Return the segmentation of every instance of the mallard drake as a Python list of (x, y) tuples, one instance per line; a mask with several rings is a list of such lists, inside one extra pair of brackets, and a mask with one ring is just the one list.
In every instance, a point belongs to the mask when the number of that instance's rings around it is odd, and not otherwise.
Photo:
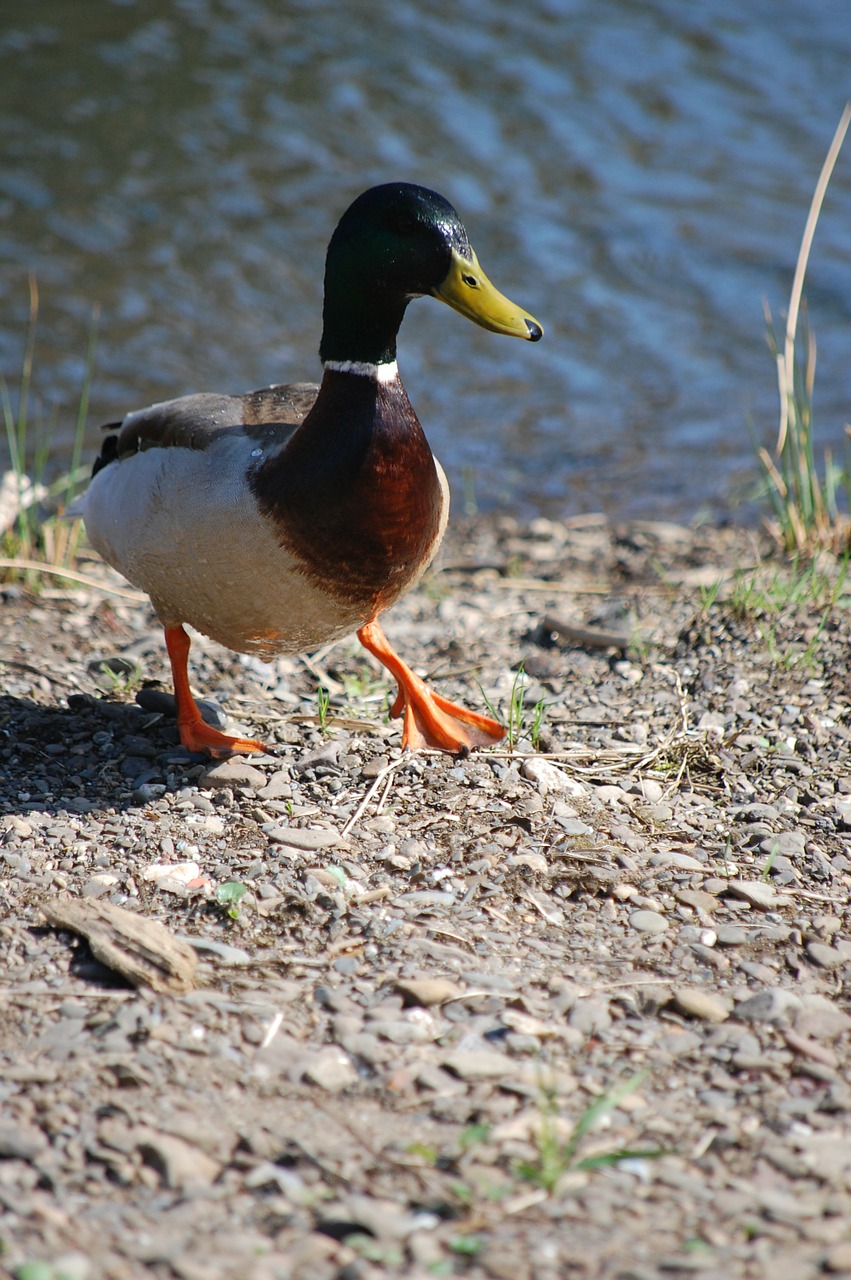
[(377, 618), (417, 582), (440, 547), (450, 504), (446, 479), (431, 451), (397, 372), (396, 339), (407, 305), (415, 296), (432, 295), (488, 330), (533, 341), (542, 338), (541, 324), (498, 292), (484, 275), (457, 212), (441, 195), (419, 186), (395, 182), (364, 191), (344, 213), (331, 239), (325, 263), (321, 384), (275, 385), (239, 396), (196, 393), (131, 413), (110, 428), (80, 507), (91, 544), (107, 561), (149, 596), (163, 629), (172, 669), (180, 740), (186, 748), (215, 756), (267, 750), (263, 742), (224, 734), (204, 722), (189, 687), (187, 624), (230, 649), (270, 659), (277, 654), (310, 650), (353, 631), (399, 684), (392, 716), (403, 715), (402, 749), (427, 746), (458, 754), (502, 739), (502, 725), (437, 696), (396, 656)]

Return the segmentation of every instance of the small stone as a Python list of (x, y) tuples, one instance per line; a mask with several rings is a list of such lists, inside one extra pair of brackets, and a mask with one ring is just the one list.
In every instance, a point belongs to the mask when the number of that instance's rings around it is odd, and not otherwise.
[(759, 846), (762, 853), (769, 857), (780, 855), (793, 859), (801, 857), (805, 850), (806, 836), (803, 832), (795, 831), (786, 831), (773, 834), (763, 839)]
[(834, 802), (834, 806), (838, 822), (840, 829), (848, 830), (851, 829), (851, 803), (846, 799), (842, 799)]
[(851, 1028), (851, 1017), (828, 998), (815, 993), (807, 993), (801, 997), (799, 1009), (794, 1017), (794, 1028), (800, 1035), (820, 1041), (836, 1039)]
[(441, 1035), (444, 1028), (440, 1026), (434, 1017), (423, 1010), (416, 1008), (410, 1011), (413, 1015), (420, 1014), (419, 1018), (413, 1017), (403, 1017), (395, 1019), (378, 1019), (370, 1022), (369, 1031), (380, 1038), (396, 1045), (404, 1046), (429, 1043), (435, 1040)]
[(660, 802), (664, 795), (664, 787), (658, 781), (651, 779), (643, 779), (637, 784), (638, 790), (645, 801), (651, 804), (656, 804)]
[(25, 1161), (33, 1161), (45, 1152), (49, 1144), (41, 1129), (32, 1126), (3, 1122), (0, 1126), (0, 1159), (17, 1159)]
[(303, 1071), (304, 1078), (330, 1093), (339, 1093), (357, 1083), (358, 1074), (348, 1054), (339, 1046), (329, 1046), (315, 1054)]
[(395, 987), (402, 995), (406, 1005), (429, 1007), (462, 996), (464, 989), (460, 985), (447, 978), (440, 977), (398, 980)]
[(569, 1024), (574, 1030), (586, 1035), (593, 1035), (606, 1030), (612, 1025), (612, 1018), (607, 1001), (590, 999), (580, 999), (571, 1010), (568, 1019)]
[(340, 833), (330, 828), (301, 828), (293, 826), (282, 826), (275, 824), (264, 824), (262, 829), (271, 843), (278, 843), (304, 851), (317, 851), (339, 845), (341, 841)]
[(239, 757), (234, 757), (229, 759), (216, 762), (203, 773), (199, 781), (199, 786), (204, 789), (211, 789), (223, 787), (244, 788), (258, 791), (266, 786), (268, 775)]
[(191, 861), (180, 863), (152, 863), (142, 873), (142, 879), (146, 881), (155, 881), (160, 885), (167, 880), (178, 884), (186, 885), (200, 877), (200, 867), (197, 862)]
[(823, 1263), (823, 1269), (829, 1273), (845, 1276), (851, 1274), (851, 1240), (845, 1240), (832, 1245), (828, 1250)]
[(822, 938), (828, 938), (833, 936), (838, 933), (842, 926), (841, 920), (836, 916), (828, 914), (819, 914), (812, 919), (812, 930)]
[(506, 1056), (494, 1050), (482, 1049), (478, 1050), (459, 1050), (449, 1053), (442, 1061), (441, 1065), (463, 1080), (472, 1081), (496, 1079), (509, 1073), (511, 1063)]
[(808, 957), (812, 962), (821, 968), (831, 970), (843, 964), (845, 959), (839, 951), (825, 943), (813, 940), (806, 943), (805, 950)]
[(271, 775), (256, 795), (262, 801), (289, 799), (292, 793), (292, 787), (288, 770), (282, 769)]
[(689, 855), (676, 851), (666, 851), (654, 855), (648, 860), (651, 866), (671, 867), (687, 871), (704, 872), (706, 869), (705, 865)]
[(549, 871), (549, 866), (546, 858), (543, 854), (535, 852), (530, 852), (514, 855), (506, 859), (506, 867), (524, 867), (536, 874), (547, 875)]
[(714, 1023), (721, 1023), (729, 1017), (732, 1004), (722, 996), (697, 988), (676, 988), (673, 993), (673, 1001), (677, 1008), (687, 1015), (703, 1021)]
[(221, 1166), (197, 1146), (176, 1136), (142, 1128), (136, 1135), (136, 1143), (144, 1160), (159, 1173), (166, 1188), (183, 1191), (204, 1189), (211, 1186), (221, 1172)]
[[(92, 1273), (92, 1260), (81, 1253), (74, 1252), (60, 1255), (54, 1258), (50, 1267), (50, 1276), (51, 1280), (55, 1277), (65, 1280), (88, 1280)], [(17, 1275), (21, 1276), (23, 1272), (19, 1271)]]
[(730, 880), (727, 884), (726, 892), (748, 902), (755, 907), (768, 910), (792, 904), (793, 899), (787, 895), (780, 894), (774, 886), (767, 882), (757, 881)]
[(373, 780), (381, 775), (382, 771), (387, 768), (390, 762), (388, 757), (382, 755), (366, 762), (361, 771), (361, 778), (366, 781)]
[(132, 794), (133, 802), (138, 805), (149, 805), (164, 795), (166, 790), (166, 784), (150, 782), (145, 782), (135, 787)]
[(773, 822), (780, 818), (780, 812), (776, 807), (762, 803), (754, 803), (739, 807), (734, 812), (734, 817), (739, 821), (751, 823), (761, 821)]
[(587, 795), (587, 788), (550, 762), (533, 756), (525, 759), (521, 767), (521, 776), (534, 783), (540, 793), (551, 795), (568, 795), (579, 797)]
[(830, 1068), (835, 1068), (839, 1065), (837, 1055), (817, 1041), (801, 1035), (788, 1028), (783, 1034), (786, 1044), (796, 1052), (810, 1059), (821, 1063)]
[(801, 998), (784, 988), (777, 987), (762, 991), (737, 1004), (735, 1012), (738, 1019), (750, 1022), (763, 1022), (772, 1023), (789, 1022), (801, 1008)]
[(720, 925), (716, 931), (716, 940), (719, 946), (736, 946), (741, 945), (747, 942), (748, 936), (746, 930), (736, 925)]
[(675, 892), (675, 898), (678, 902), (695, 910), (711, 913), (715, 911), (719, 904), (716, 896), (699, 889), (683, 889)]
[(658, 912), (651, 910), (639, 910), (632, 913), (629, 918), (629, 923), (631, 927), (639, 932), (651, 935), (658, 935), (667, 931), (669, 927), (667, 920)]

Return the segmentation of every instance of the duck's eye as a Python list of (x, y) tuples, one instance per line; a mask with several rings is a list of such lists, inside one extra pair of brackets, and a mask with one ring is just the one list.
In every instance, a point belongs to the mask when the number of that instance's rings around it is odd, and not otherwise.
[(416, 218), (412, 214), (406, 213), (402, 213), (397, 216), (395, 227), (396, 231), (403, 235), (409, 235), (415, 231), (417, 224)]
[(476, 277), (470, 274), (466, 274), (461, 277), (463, 281), (469, 288), (478, 288), (479, 283)]

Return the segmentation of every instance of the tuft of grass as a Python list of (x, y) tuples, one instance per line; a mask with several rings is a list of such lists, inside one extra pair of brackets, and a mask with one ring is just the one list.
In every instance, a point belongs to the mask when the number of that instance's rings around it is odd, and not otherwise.
[(493, 719), (505, 723), (506, 731), (506, 745), (509, 752), (513, 752), (521, 740), (527, 739), (536, 752), (539, 747), (547, 706), (545, 699), (539, 699), (528, 713), (525, 704), (525, 695), (527, 684), (525, 662), (521, 661), (516, 670), (509, 697), (507, 712), (503, 721), (480, 683), (479, 688), (489, 714)]
[(633, 1150), (618, 1148), (585, 1157), (579, 1157), (579, 1149), (583, 1140), (603, 1118), (643, 1084), (649, 1073), (642, 1071), (633, 1075), (593, 1102), (580, 1116), (566, 1140), (560, 1140), (556, 1127), (557, 1103), (554, 1091), (543, 1088), (539, 1104), (541, 1122), (536, 1132), (536, 1159), (518, 1164), (517, 1171), (520, 1176), (552, 1194), (563, 1177), (570, 1171), (588, 1171), (617, 1164), (626, 1160), (658, 1158), (667, 1152), (660, 1148), (637, 1149)]
[(770, 877), (771, 871), (779, 851), (779, 845), (775, 842), (772, 846), (759, 878), (763, 882), (768, 882)]
[[(726, 605), (738, 620), (755, 624), (768, 651), (772, 664), (788, 670), (797, 667), (803, 669), (813, 668), (826, 626), (835, 607), (845, 596), (851, 550), (849, 545), (838, 559), (822, 555), (806, 560), (800, 552), (794, 552), (789, 566), (768, 572), (762, 565), (755, 571), (737, 571)], [(818, 617), (818, 623), (806, 645), (785, 646), (778, 640), (777, 626), (786, 616), (805, 610), (810, 617)]]
[(29, 313), (17, 390), (17, 410), (7, 381), (0, 373), (0, 410), (2, 414), (12, 494), (16, 514), (11, 524), (0, 536), (0, 569), (8, 580), (23, 580), (30, 586), (37, 586), (42, 575), (40, 569), (74, 569), (81, 530), (81, 521), (62, 519), (62, 514), (88, 477), (88, 469), (81, 462), (94, 371), (98, 312), (94, 310), (89, 332), (85, 371), (77, 409), (75, 429), (68, 471), (48, 485), (45, 480), (54, 449), (53, 430), (39, 419), (32, 406), (40, 296), (35, 278), (29, 278)]
[(324, 686), (317, 687), (317, 717), (320, 730), (322, 734), (327, 736), (329, 729), (328, 723), (329, 719), (330, 697), (330, 691)]
[(845, 105), (815, 188), (797, 260), (784, 334), (780, 337), (774, 327), (769, 307), (765, 307), (768, 343), (776, 362), (780, 400), (780, 426), (773, 456), (764, 447), (758, 451), (775, 520), (769, 526), (785, 550), (809, 554), (820, 548), (840, 552), (851, 546), (851, 518), (840, 505), (851, 506), (851, 470), (836, 464), (829, 451), (825, 451), (823, 476), (819, 475), (813, 437), (813, 397), (816, 361), (815, 337), (809, 326), (803, 301), (803, 290), (810, 250), (826, 192), (851, 119), (851, 101)]

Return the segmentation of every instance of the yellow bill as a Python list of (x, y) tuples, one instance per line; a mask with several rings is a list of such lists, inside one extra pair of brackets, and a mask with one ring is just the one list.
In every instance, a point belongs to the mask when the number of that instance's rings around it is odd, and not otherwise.
[(487, 330), (532, 341), (537, 341), (543, 336), (543, 328), (533, 317), (517, 306), (495, 288), (484, 274), (472, 249), (469, 260), (453, 248), (450, 269), (441, 285), (434, 289), (433, 295), (460, 313)]

